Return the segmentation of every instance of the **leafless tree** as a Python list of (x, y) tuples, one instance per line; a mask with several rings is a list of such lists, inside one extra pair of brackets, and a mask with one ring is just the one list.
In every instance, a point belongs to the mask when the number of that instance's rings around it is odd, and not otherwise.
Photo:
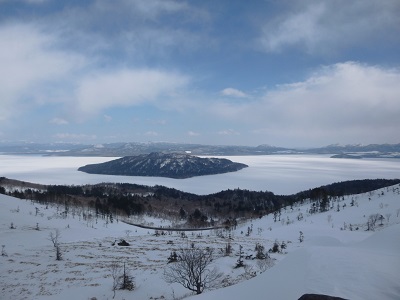
[(49, 236), (49, 240), (53, 243), (53, 245), (56, 249), (56, 260), (62, 260), (62, 255), (59, 243), (59, 239), (61, 235), (59, 229), (57, 229), (53, 232), (50, 232)]
[(115, 297), (115, 293), (117, 289), (125, 290), (129, 290), (131, 291), (135, 289), (135, 283), (133, 277), (129, 275), (129, 270), (126, 269), (126, 264), (124, 263), (122, 268), (117, 262), (112, 262), (110, 266), (111, 274), (113, 281), (112, 287), (113, 293), (113, 300)]
[(273, 261), (270, 257), (266, 257), (268, 258), (261, 260), (257, 260), (256, 263), (260, 272), (262, 273), (273, 266), (274, 262)]
[(120, 276), (120, 268), (117, 262), (112, 262), (110, 266), (112, 279), (113, 279), (113, 283), (112, 287), (113, 293), (113, 300), (115, 297), (115, 291), (118, 289)]
[(1, 257), (2, 256), (8, 256), (5, 250), (5, 245), (2, 245)]
[(49, 236), (49, 240), (52, 242), (54, 247), (56, 247), (59, 243), (59, 239), (61, 235), (59, 229), (55, 229), (55, 231), (54, 232), (50, 232)]
[(245, 265), (244, 268), (244, 274), (242, 274), (243, 277), (247, 280), (248, 280), (256, 276), (257, 275), (255, 270), (254, 270), (253, 266)]
[(327, 217), (327, 218), (329, 224), (332, 220), (332, 216), (330, 213)]
[(389, 220), (391, 216), (391, 213), (387, 213), (385, 214), (388, 224), (389, 222)]
[(375, 229), (376, 223), (379, 219), (381, 215), (379, 214), (373, 214), (369, 216), (367, 223), (367, 231), (373, 231)]
[(180, 249), (178, 256), (178, 261), (168, 265), (164, 271), (164, 277), (167, 283), (178, 283), (190, 290), (200, 294), (207, 288), (211, 287), (217, 283), (217, 279), (222, 276), (215, 267), (210, 269), (213, 259), (213, 249), (209, 248), (204, 249), (195, 247), (187, 249)]

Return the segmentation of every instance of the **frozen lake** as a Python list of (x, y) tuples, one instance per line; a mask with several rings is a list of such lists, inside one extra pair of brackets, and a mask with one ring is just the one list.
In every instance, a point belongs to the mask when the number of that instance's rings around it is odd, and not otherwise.
[(292, 194), (304, 190), (335, 182), (356, 179), (371, 179), (382, 178), (389, 179), (400, 178), (400, 159), (333, 159), (326, 155), (282, 155), (260, 156), (233, 156), (225, 157), (233, 161), (247, 164), (249, 167), (233, 173), (197, 177), (186, 179), (175, 179), (155, 177), (145, 177), (98, 175), (88, 174), (77, 171), (78, 167), (88, 164), (104, 162), (115, 159), (108, 157), (64, 157), (13, 155), (0, 155), (0, 176), (37, 183), (48, 184), (61, 184), (72, 185), (91, 184), (103, 182), (110, 182), (131, 183), (154, 186), (158, 184), (188, 192), (199, 194), (208, 194), (218, 192), (222, 190), (238, 188), (259, 191), (270, 191), (276, 194)]

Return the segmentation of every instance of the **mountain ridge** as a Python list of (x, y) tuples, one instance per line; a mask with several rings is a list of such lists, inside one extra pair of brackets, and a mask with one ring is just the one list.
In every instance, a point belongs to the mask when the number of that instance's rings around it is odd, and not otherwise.
[(302, 148), (290, 147), (279, 147), (266, 144), (261, 144), (257, 146), (223, 145), (210, 145), (181, 143), (161, 142), (119, 142), (117, 143), (88, 144), (48, 143), (0, 143), (0, 153), (5, 154), (36, 154), (60, 156), (93, 156), (116, 157), (130, 156), (150, 153), (155, 152), (191, 154), (201, 156), (206, 156), (210, 155), (219, 156), (267, 155), (308, 154), (347, 155), (358, 156), (355, 158), (400, 158), (400, 143), (396, 144), (370, 144), (366, 145), (356, 144), (349, 144), (345, 145), (333, 144), (322, 147)]

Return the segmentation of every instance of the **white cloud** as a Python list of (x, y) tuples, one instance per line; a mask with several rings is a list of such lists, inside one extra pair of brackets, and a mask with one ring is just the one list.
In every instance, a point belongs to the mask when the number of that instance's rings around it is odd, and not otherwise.
[(163, 126), (167, 124), (168, 122), (167, 120), (161, 119), (147, 119), (146, 122), (152, 125), (156, 125)]
[[(69, 43), (65, 45), (83, 46), (86, 50), (91, 48), (95, 56), (107, 55), (115, 50), (117, 44), (119, 56), (124, 59), (147, 60), (150, 56), (157, 58), (165, 56), (174, 55), (178, 52), (192, 51), (205, 44), (209, 47), (212, 43), (203, 29), (208, 18), (208, 14), (206, 10), (199, 9), (182, 1), (158, 0), (153, 1), (139, 0), (123, 0), (107, 1), (97, 0), (88, 5), (71, 5), (71, 9), (66, 9), (54, 18), (47, 21), (61, 30), (63, 36)], [(192, 24), (200, 25), (201, 30), (191, 31)], [(95, 27), (97, 32), (92, 32)]]
[(59, 133), (54, 135), (55, 138), (66, 141), (81, 141), (92, 140), (96, 140), (98, 136), (94, 135), (81, 134), (65, 133)]
[(315, 6), (308, 6), (305, 11), (299, 11), (301, 12), (289, 16), (285, 19), (278, 22), (276, 30), (272, 31), (269, 23), (262, 28), (263, 35), (260, 41), (263, 47), (268, 51), (278, 51), (283, 47), (287, 45), (299, 44), (306, 44), (309, 48), (313, 48), (315, 43), (321, 39), (318, 32), (322, 30), (317, 25), (324, 14), (326, 9), (321, 3)]
[(221, 91), (221, 93), (222, 95), (227, 96), (237, 97), (240, 98), (247, 97), (249, 96), (245, 93), (237, 89), (233, 88), (226, 88)]
[(200, 133), (199, 133), (192, 131), (188, 131), (188, 133), (187, 134), (192, 137), (196, 136), (200, 136)]
[(108, 115), (104, 114), (103, 116), (105, 121), (107, 122), (111, 122), (112, 121), (112, 117)]
[(240, 133), (232, 129), (224, 129), (226, 130), (222, 130), (216, 133), (219, 135), (226, 135), (224, 136), (233, 135), (240, 135)]
[(258, 40), (259, 45), (265, 50), (269, 52), (281, 51), (287, 47), (300, 47), (310, 53), (322, 53), (334, 51), (351, 45), (358, 46), (363, 43), (369, 43), (372, 39), (376, 44), (376, 40), (388, 40), (396, 42), (400, 33), (400, 2), (396, 0), (388, 0), (384, 1), (376, 0), (367, 1), (361, 0), (348, 1), (344, 2), (339, 0), (327, 1), (316, 0), (318, 1), (304, 1), (297, 3), (290, 2), (290, 6), (286, 7), (274, 18), (270, 19), (261, 26), (261, 34)]
[(185, 3), (181, 2), (166, 0), (155, 0), (151, 1), (143, 0), (133, 1), (125, 0), (126, 4), (132, 7), (133, 10), (139, 12), (140, 15), (153, 18), (157, 16), (162, 13), (174, 13), (187, 10), (188, 6)]
[(57, 101), (60, 93), (58, 89), (52, 86), (59, 81), (68, 81), (67, 77), (75, 70), (82, 67), (85, 63), (82, 57), (69, 53), (57, 50), (53, 48), (56, 38), (52, 36), (43, 34), (35, 27), (22, 24), (12, 24), (0, 27), (0, 80), (2, 84), (0, 91), (0, 97), (4, 108), (0, 112), (0, 120), (4, 120), (24, 109), (28, 109), (33, 105), (39, 105), (49, 102)]
[[(115, 106), (129, 106), (158, 101), (157, 105), (165, 106), (174, 104), (166, 103), (176, 92), (185, 87), (189, 81), (187, 77), (174, 72), (150, 69), (131, 69), (127, 68), (99, 71), (96, 66), (96, 58), (87, 57), (63, 50), (57, 50), (57, 46), (60, 42), (58, 37), (44, 33), (35, 26), (26, 24), (13, 24), (0, 27), (0, 80), (2, 84), (0, 91), (0, 98), (3, 104), (0, 113), (0, 121), (4, 121), (24, 110), (27, 111), (36, 106), (58, 103), (69, 109), (67, 113), (74, 115), (79, 119), (99, 113), (104, 109)], [(58, 120), (53, 120), (55, 124)]]
[(178, 90), (184, 87), (189, 80), (185, 77), (178, 74), (162, 71), (146, 69), (140, 70), (125, 69), (123, 70), (118, 70), (106, 73), (99, 73), (83, 78), (77, 91), (76, 102), (78, 112), (89, 114), (97, 113), (102, 110), (110, 107), (119, 106), (132, 106), (155, 101), (159, 98), (167, 99), (171, 96)]
[(67, 125), (69, 122), (67, 120), (60, 118), (54, 118), (50, 120), (51, 125), (52, 124), (61, 125)]
[(148, 131), (143, 134), (146, 136), (158, 136), (158, 133), (154, 131)]
[(261, 99), (257, 102), (236, 105), (235, 103), (219, 103), (213, 111), (221, 117), (252, 126), (254, 128), (253, 133), (265, 138), (292, 140), (295, 145), (336, 141), (345, 142), (363, 142), (367, 143), (384, 142), (399, 142), (400, 114), (400, 70), (365, 65), (353, 62), (347, 62), (324, 67), (313, 74), (305, 81), (279, 86), (276, 90), (270, 91)]
[(49, 1), (50, 0), (22, 0), (30, 4), (42, 4)]
[(0, 4), (2, 2), (24, 2), (30, 4), (42, 4), (49, 1), (50, 0), (0, 0)]

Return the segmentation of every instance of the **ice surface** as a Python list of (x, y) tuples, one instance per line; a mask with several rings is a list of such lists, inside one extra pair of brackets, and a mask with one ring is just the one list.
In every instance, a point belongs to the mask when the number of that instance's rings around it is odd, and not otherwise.
[(239, 188), (257, 191), (271, 191), (277, 194), (292, 194), (304, 190), (335, 182), (355, 179), (398, 178), (400, 174), (400, 160), (392, 159), (363, 159), (359, 160), (339, 159), (332, 159), (325, 155), (281, 155), (259, 156), (231, 156), (227, 158), (233, 161), (247, 164), (249, 167), (236, 172), (216, 175), (201, 176), (187, 179), (177, 179), (154, 177), (142, 177), (101, 175), (89, 174), (77, 171), (79, 167), (89, 164), (99, 163), (116, 159), (108, 157), (56, 157), (0, 155), (0, 176), (43, 184), (73, 184), (77, 185), (104, 182), (120, 182), (133, 183), (153, 186), (160, 185), (198, 194), (208, 194), (218, 192), (222, 190)]

